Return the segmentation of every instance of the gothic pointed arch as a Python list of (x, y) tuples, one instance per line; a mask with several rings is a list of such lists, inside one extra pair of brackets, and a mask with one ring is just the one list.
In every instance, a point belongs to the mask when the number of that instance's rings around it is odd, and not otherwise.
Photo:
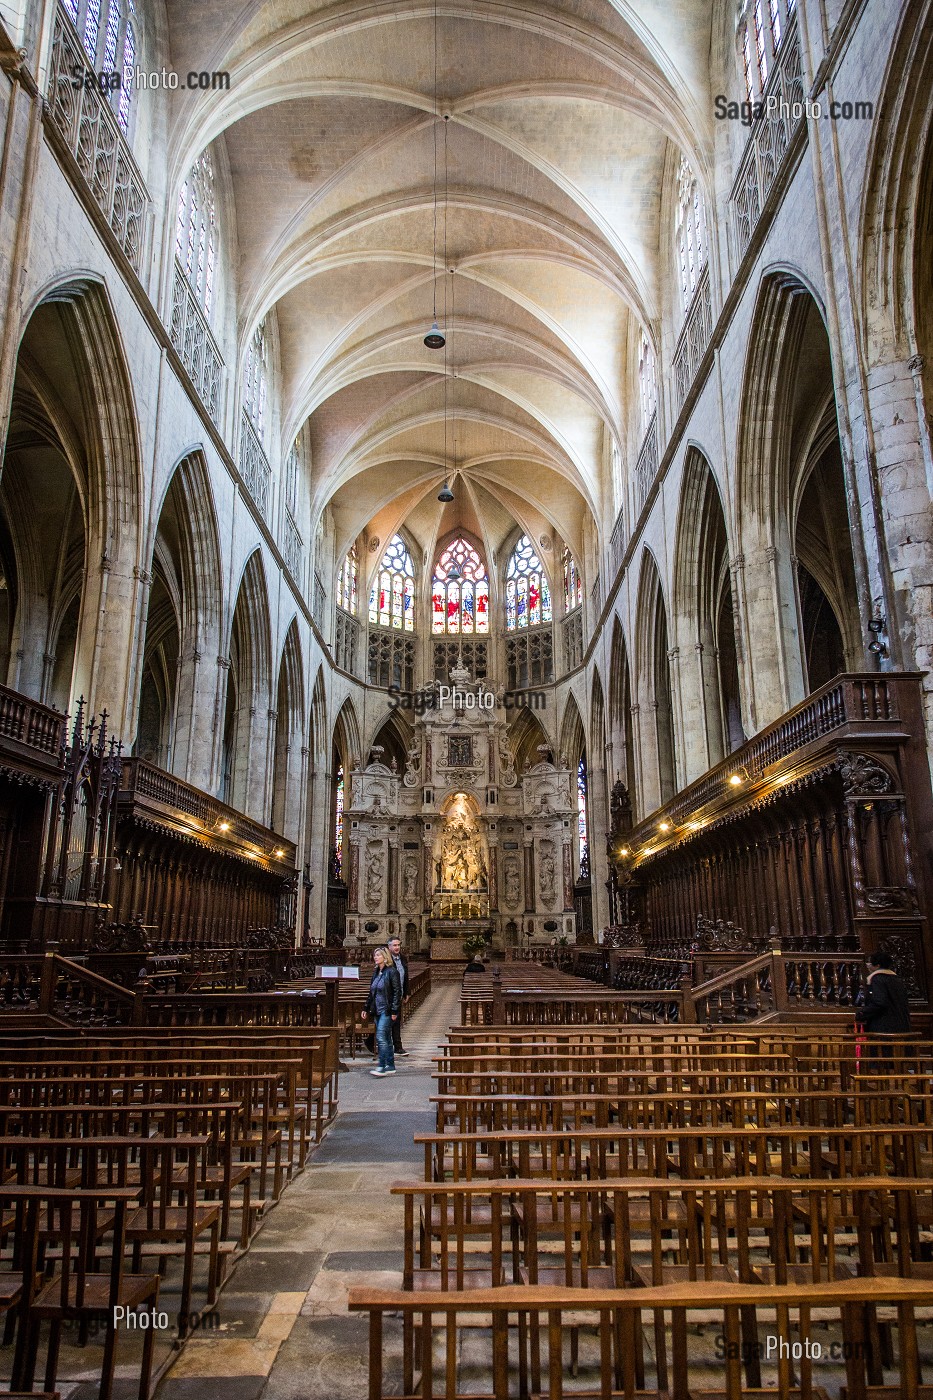
[[(105, 287), (93, 278), (71, 276), (43, 289), (25, 320), (17, 354), (4, 468), (13, 467), (8, 491), (14, 487), (17, 474), (25, 487), (37, 469), (35, 506), (25, 505), (42, 524), (42, 557), (27, 563), (29, 536), (20, 529), (5, 564), (20, 551), (19, 617), (13, 628), (14, 650), (24, 654), (13, 683), (38, 696), (54, 694), (68, 708), (81, 692), (95, 709), (107, 708), (117, 732), (131, 733), (131, 713), (135, 708), (136, 672), (124, 659), (133, 654), (132, 637), (139, 605), (140, 525), (140, 441), (130, 376), (114, 313)], [(50, 629), (49, 598), (55, 611), (65, 575), (76, 571), (84, 577), (75, 626), (69, 621), (64, 640)], [(44, 467), (38, 467), (37, 452), (48, 456)], [(51, 484), (53, 475), (61, 476), (60, 488)], [(42, 594), (33, 586), (42, 577)]]
[(671, 674), (670, 635), (667, 610), (660, 573), (653, 555), (646, 547), (642, 561), (636, 615), (636, 674), (638, 678), (641, 768), (641, 789), (645, 811), (649, 812), (672, 799), (677, 786), (675, 744), (674, 691)]
[(305, 741), (303, 721), (305, 701), (304, 674), (301, 641), (297, 621), (293, 617), (286, 634), (279, 665), (276, 692), (273, 785), (270, 825), (275, 830), (294, 840), (298, 834), (301, 818), (301, 790)]
[(554, 758), (552, 742), (542, 726), (541, 722), (529, 706), (511, 712), (515, 717), (509, 728), (508, 735), (516, 770), (520, 776), (527, 772), (549, 754)]
[(719, 488), (708, 459), (696, 448), (689, 449), (685, 464), (675, 544), (673, 584), (673, 613), (677, 620), (679, 652), (688, 660), (681, 677), (685, 688), (684, 717), (684, 757), (687, 782), (715, 764), (744, 742), (731, 571), (732, 552)]
[[(743, 632), (775, 637), (775, 647), (755, 649), (745, 680), (747, 728), (758, 729), (830, 678), (823, 672), (842, 662), (857, 670), (865, 663), (860, 617), (870, 609), (865, 556), (851, 470), (847, 476), (839, 435), (832, 358), (822, 311), (802, 278), (791, 270), (768, 273), (759, 290), (743, 381), (737, 443), (736, 519), (741, 523), (740, 556), (744, 567), (743, 594), (749, 601)], [(824, 552), (829, 556), (825, 566), (818, 561)]]
[(222, 794), (225, 800), (259, 820), (267, 819), (266, 791), (271, 755), (267, 752), (271, 698), (271, 623), (267, 589), (261, 553), (257, 548), (248, 559), (241, 578), (232, 617), (228, 658), (229, 662), (223, 738)]
[[(217, 688), (222, 586), (219, 537), (212, 493), (202, 452), (195, 450), (180, 458), (171, 475), (154, 525), (154, 536), (146, 579), (148, 592), (138, 719), (135, 752), (202, 788), (213, 786), (213, 714)], [(167, 602), (171, 605), (173, 625), (168, 627)]]
[(609, 730), (612, 758), (612, 775), (614, 781), (621, 780), (625, 785), (630, 803), (634, 809), (637, 803), (632, 680), (627, 646), (621, 621), (617, 615), (614, 619), (610, 657), (609, 694)]
[(561, 764), (574, 768), (581, 754), (586, 749), (586, 731), (576, 699), (571, 693), (567, 698), (561, 722), (558, 749)]
[(340, 755), (348, 770), (361, 767), (364, 760), (359, 721), (352, 699), (347, 696), (340, 709), (335, 720), (333, 738)]

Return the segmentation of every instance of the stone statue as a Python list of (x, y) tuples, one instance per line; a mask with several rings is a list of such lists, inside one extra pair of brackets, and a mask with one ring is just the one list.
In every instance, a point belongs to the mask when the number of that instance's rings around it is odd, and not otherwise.
[(520, 900), (520, 873), (518, 859), (512, 855), (506, 858), (504, 870), (504, 886), (505, 902), (508, 907), (514, 907), (518, 905)]
[(549, 908), (554, 906), (557, 896), (557, 888), (556, 867), (552, 843), (542, 844), (540, 864), (540, 883), (542, 902)]
[(412, 739), (406, 751), (406, 765), (403, 780), (405, 786), (410, 788), (418, 785), (421, 775), (421, 748), (420, 741), (416, 734)]
[(381, 849), (377, 847), (372, 850), (367, 863), (366, 880), (366, 902), (370, 910), (375, 910), (379, 905), (382, 894), (384, 874), (384, 857)]
[(414, 858), (409, 856), (405, 862), (403, 870), (403, 898), (406, 906), (413, 906), (417, 899), (418, 864)]
[(514, 764), (514, 760), (506, 732), (501, 730), (498, 737), (498, 750), (500, 765), (500, 776), (501, 784), (506, 787), (514, 787), (517, 782), (517, 775)]

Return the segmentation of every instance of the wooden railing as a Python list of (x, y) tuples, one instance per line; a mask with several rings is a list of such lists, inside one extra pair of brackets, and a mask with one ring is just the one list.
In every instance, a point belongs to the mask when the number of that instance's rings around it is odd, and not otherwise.
[(694, 988), (690, 994), (693, 1021), (709, 1024), (749, 1022), (788, 1012), (852, 1011), (864, 982), (864, 960), (860, 955), (784, 954), (778, 949), (773, 949)]
[[(255, 858), (273, 859), (277, 868), (284, 870), (294, 865), (296, 848), (293, 843), (238, 811), (150, 763), (138, 758), (123, 759), (119, 798), (121, 806), (133, 802), (154, 802), (182, 826), (187, 826), (190, 834), (209, 839), (214, 845), (246, 847)], [(280, 858), (273, 855), (278, 849), (284, 853)]]
[[(746, 793), (748, 782), (762, 778), (772, 766), (791, 757), (811, 743), (852, 726), (872, 725), (875, 734), (879, 726), (895, 724), (900, 718), (899, 693), (900, 684), (916, 685), (915, 677), (868, 673), (855, 673), (837, 677), (767, 728), (682, 792), (668, 805), (656, 811), (632, 833), (628, 843), (633, 847), (651, 839), (654, 846), (665, 844), (657, 839), (659, 826), (666, 822), (673, 835), (677, 826), (715, 800)], [(738, 789), (730, 788), (729, 778), (738, 773), (743, 781)]]
[(140, 1005), (135, 994), (78, 964), (55, 953), (5, 955), (0, 963), (0, 1012), (27, 1015), (49, 1016), (79, 1028), (98, 1028), (131, 1024), (139, 1019)]
[(65, 740), (66, 716), (53, 708), (39, 703), (9, 688), (0, 686), (0, 738), (9, 739), (57, 759), (61, 756)]

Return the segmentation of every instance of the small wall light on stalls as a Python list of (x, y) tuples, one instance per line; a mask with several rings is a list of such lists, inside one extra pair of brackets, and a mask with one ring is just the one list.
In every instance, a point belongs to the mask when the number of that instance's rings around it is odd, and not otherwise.
[(737, 788), (743, 785), (750, 780), (750, 775), (746, 767), (742, 766), (729, 775), (728, 782), (731, 787)]

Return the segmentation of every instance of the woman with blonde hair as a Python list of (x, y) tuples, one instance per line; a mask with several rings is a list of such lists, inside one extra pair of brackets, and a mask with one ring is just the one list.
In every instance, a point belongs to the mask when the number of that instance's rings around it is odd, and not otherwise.
[(399, 1014), (402, 1001), (401, 982), (390, 950), (382, 944), (374, 950), (375, 969), (372, 977), (366, 1006), (362, 1014), (362, 1020), (372, 1019), (375, 1029), (376, 1045), (379, 1057), (379, 1067), (370, 1073), (379, 1078), (396, 1073), (392, 1035), (392, 1024)]

